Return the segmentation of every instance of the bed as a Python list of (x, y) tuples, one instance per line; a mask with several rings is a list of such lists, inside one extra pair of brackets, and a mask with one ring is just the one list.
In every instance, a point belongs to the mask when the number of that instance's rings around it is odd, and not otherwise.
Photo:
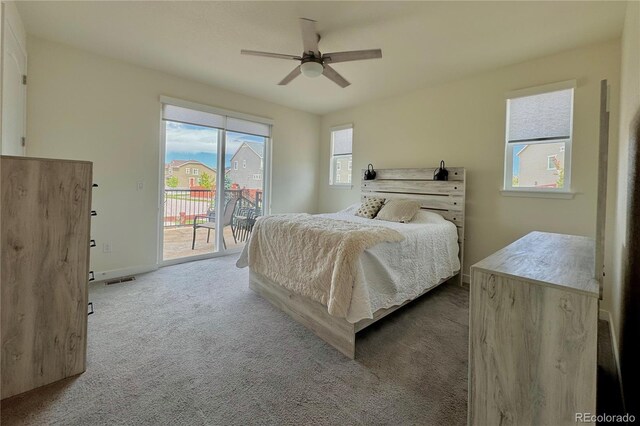
[[(264, 222), (262, 239), (254, 234), (238, 260), (238, 267), (250, 266), (250, 288), (314, 332), (318, 336), (351, 359), (355, 356), (356, 333), (454, 277), (461, 281), (463, 258), (465, 190), (465, 170), (461, 168), (449, 168), (449, 181), (432, 181), (434, 169), (378, 169), (376, 180), (361, 181), (361, 201), (370, 197), (410, 199), (418, 202), (422, 208), (410, 223), (399, 223), (361, 218), (354, 215), (357, 205), (333, 214), (270, 216), (261, 220), (273, 222), (270, 229)], [(323, 271), (308, 256), (315, 256), (319, 265), (328, 254), (322, 252), (341, 245), (342, 240), (358, 233), (368, 238), (368, 246), (353, 256), (351, 268), (340, 274), (337, 266)], [(323, 294), (306, 282), (306, 277), (324, 272), (330, 273), (335, 284)], [(322, 233), (328, 244), (322, 244), (311, 238), (301, 245), (295, 225), (300, 222)], [(266, 269), (258, 261), (261, 257), (279, 260)]]

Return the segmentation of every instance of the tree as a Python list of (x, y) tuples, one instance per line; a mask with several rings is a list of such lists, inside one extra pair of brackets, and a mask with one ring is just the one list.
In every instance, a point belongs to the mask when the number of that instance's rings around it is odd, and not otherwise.
[(519, 177), (516, 175), (515, 174), (512, 178), (512, 187), (518, 187), (519, 185)]
[(178, 185), (179, 181), (177, 176), (171, 176), (166, 179), (166, 186), (172, 188), (176, 188)]
[(232, 179), (229, 175), (225, 175), (225, 179), (224, 184), (225, 189), (230, 189), (232, 184)]
[(206, 189), (210, 189), (214, 187), (215, 183), (215, 179), (213, 179), (210, 175), (205, 172), (204, 172), (200, 175), (199, 180), (199, 186), (200, 186)]
[(556, 187), (559, 188), (563, 188), (564, 186), (564, 169), (561, 164), (559, 159), (555, 155), (553, 158), (554, 165), (557, 171), (558, 178), (556, 182)]

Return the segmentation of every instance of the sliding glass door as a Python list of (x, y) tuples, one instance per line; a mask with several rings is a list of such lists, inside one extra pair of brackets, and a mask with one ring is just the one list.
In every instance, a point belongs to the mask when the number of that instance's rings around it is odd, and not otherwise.
[(271, 125), (267, 120), (231, 113), (214, 108), (163, 97), (163, 140), (164, 148), (161, 219), (161, 261), (168, 262), (209, 257), (221, 252), (237, 250), (243, 246), (251, 234), (256, 217), (263, 214), (268, 196), (265, 183), (268, 178), (268, 147), (270, 140)]

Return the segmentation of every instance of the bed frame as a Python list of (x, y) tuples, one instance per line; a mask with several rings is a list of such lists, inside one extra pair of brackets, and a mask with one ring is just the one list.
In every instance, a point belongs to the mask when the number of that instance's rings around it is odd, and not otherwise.
[[(457, 275), (461, 284), (463, 271), (464, 245), (465, 168), (449, 168), (449, 181), (433, 181), (434, 168), (422, 168), (420, 169), (379, 169), (375, 180), (361, 181), (361, 198), (378, 197), (389, 199), (399, 198), (416, 200), (420, 203), (422, 209), (436, 212), (456, 225), (458, 232), (459, 253), (461, 269)], [(408, 300), (400, 305), (376, 311), (371, 319), (365, 319), (353, 324), (342, 318), (335, 317), (329, 314), (325, 306), (306, 297), (298, 295), (257, 273), (250, 271), (250, 288), (308, 328), (321, 338), (351, 359), (355, 358), (355, 341), (356, 333), (412, 301)], [(452, 278), (448, 277), (423, 292), (419, 297)]]

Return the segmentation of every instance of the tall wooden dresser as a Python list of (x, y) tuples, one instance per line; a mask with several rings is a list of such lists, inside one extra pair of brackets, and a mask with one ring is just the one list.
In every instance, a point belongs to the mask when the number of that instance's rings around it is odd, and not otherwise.
[(0, 228), (1, 272), (1, 397), (6, 398), (61, 379), (81, 373), (86, 369), (87, 322), (92, 176), (92, 162), (27, 158), (23, 157), (2, 157), (0, 166), (1, 180), (1, 223)]
[(470, 425), (576, 425), (576, 413), (596, 413), (597, 334), (599, 283), (594, 277), (595, 246), (593, 238), (538, 232), (533, 232), (471, 267), (470, 310), (469, 409), (468, 421)]

